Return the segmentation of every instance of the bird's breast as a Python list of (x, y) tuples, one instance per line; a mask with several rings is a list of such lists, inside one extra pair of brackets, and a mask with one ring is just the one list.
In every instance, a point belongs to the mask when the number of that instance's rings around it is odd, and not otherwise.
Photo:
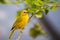
[(24, 23), (28, 22), (29, 18), (28, 16), (23, 16), (22, 22), (23, 21)]
[(27, 25), (29, 19), (28, 16), (23, 16), (22, 18), (22, 22), (20, 24), (20, 28), (24, 29), (23, 28)]

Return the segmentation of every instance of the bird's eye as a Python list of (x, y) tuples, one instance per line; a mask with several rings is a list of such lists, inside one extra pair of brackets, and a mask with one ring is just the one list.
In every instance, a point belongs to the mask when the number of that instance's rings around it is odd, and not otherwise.
[(25, 12), (23, 13), (27, 13), (29, 12)]
[(26, 13), (25, 11), (24, 13)]

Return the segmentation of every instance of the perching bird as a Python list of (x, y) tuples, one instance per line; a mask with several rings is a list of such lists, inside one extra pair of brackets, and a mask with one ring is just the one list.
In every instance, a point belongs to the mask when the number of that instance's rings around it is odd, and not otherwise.
[(28, 22), (29, 21), (28, 12), (27, 10), (23, 10), (22, 9), (21, 14), (16, 20), (15, 23), (14, 23), (9, 36), (9, 38), (10, 40), (12, 36), (14, 32), (14, 31), (18, 29), (23, 30)]

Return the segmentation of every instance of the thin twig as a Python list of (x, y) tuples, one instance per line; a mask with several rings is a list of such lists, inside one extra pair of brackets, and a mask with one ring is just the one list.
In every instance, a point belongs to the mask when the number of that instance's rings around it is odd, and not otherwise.
[(33, 12), (32, 15), (29, 19), (31, 19), (33, 16)]
[(40, 11), (38, 10), (37, 9), (35, 13), (32, 13), (31, 17), (29, 18), (29, 22), (33, 16), (38, 12)]
[(30, 22), (31, 18), (35, 15), (32, 13), (31, 17), (30, 17), (28, 22)]
[(16, 40), (21, 40), (21, 39), (23, 32), (24, 31), (20, 31), (20, 32)]
[[(22, 34), (23, 34), (23, 30), (21, 30), (17, 38), (15, 39), (17, 40), (21, 40)], [(30, 19), (34, 16), (33, 12), (32, 15), (29, 19), (30, 22)]]

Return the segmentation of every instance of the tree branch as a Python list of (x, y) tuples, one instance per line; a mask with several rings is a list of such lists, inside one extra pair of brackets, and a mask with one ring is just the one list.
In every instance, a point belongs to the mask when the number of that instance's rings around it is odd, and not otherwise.
[(21, 40), (21, 39), (23, 32), (24, 31), (20, 31), (20, 33), (19, 33), (17, 38), (15, 39), (17, 40)]

